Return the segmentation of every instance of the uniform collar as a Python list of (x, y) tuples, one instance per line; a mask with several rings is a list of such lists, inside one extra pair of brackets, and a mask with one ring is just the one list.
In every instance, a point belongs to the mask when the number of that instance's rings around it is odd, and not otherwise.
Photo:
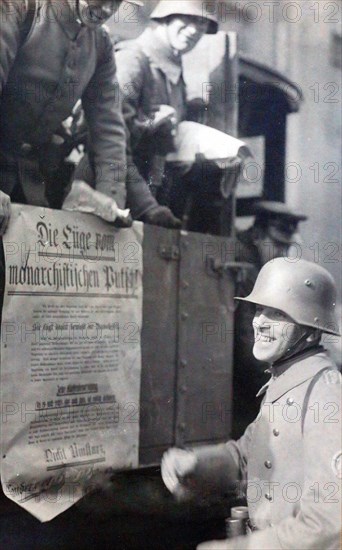
[(170, 82), (175, 85), (179, 82), (182, 74), (182, 67), (181, 56), (175, 56), (172, 49), (162, 38), (157, 31), (157, 29), (147, 28), (138, 39), (142, 44), (144, 53), (147, 55), (153, 65), (160, 69), (167, 77)]
[[(277, 369), (271, 366), (272, 377), (260, 390), (256, 396), (259, 396), (266, 392), (266, 402), (274, 402), (290, 390), (299, 385), (307, 380), (312, 378), (315, 374), (326, 366), (332, 366), (331, 360), (322, 346), (318, 346), (301, 354), (299, 356), (291, 358)], [(314, 355), (315, 361), (311, 361)]]
[(78, 18), (77, 13), (76, 0), (61, 0), (63, 7), (59, 10), (52, 1), (52, 8), (56, 17), (56, 20), (62, 28), (64, 32), (70, 40), (74, 40), (78, 35), (80, 31), (84, 28), (81, 22)]

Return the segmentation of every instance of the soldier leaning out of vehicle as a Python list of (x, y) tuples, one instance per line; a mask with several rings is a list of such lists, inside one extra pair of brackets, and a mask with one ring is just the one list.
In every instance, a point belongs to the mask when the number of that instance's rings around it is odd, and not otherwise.
[[(255, 221), (249, 229), (237, 233), (236, 254), (236, 261), (245, 262), (251, 264), (251, 269), (245, 271), (244, 276), (238, 284), (236, 290), (237, 296), (244, 297), (251, 293), (257, 277), (263, 265), (275, 258), (288, 256), (291, 246), (296, 256), (301, 257), (300, 245), (302, 241), (298, 231), (298, 224), (308, 218), (304, 215), (291, 209), (283, 203), (270, 201), (259, 201), (254, 208)], [(264, 372), (268, 365), (256, 360), (253, 354), (253, 348), (254, 338), (252, 324), (254, 313), (254, 305), (247, 302), (240, 302), (237, 306), (235, 313), (234, 326), (234, 342), (233, 415), (233, 437), (240, 437), (247, 426), (255, 417), (259, 409), (260, 399), (255, 398), (259, 388), (266, 382), (268, 375)]]
[[(116, 43), (117, 76), (125, 101), (125, 118), (131, 138), (132, 159), (140, 174), (150, 186), (159, 202), (169, 206), (174, 215), (181, 219), (188, 211), (188, 217), (194, 222), (186, 228), (197, 231), (217, 233), (222, 202), (229, 194), (237, 179), (242, 159), (247, 152), (242, 153), (243, 147), (234, 152), (231, 144), (239, 141), (222, 132), (193, 122), (189, 112), (183, 75), (182, 56), (191, 51), (205, 34), (215, 34), (218, 28), (217, 17), (205, 3), (197, 0), (169, 1), (161, 0), (150, 16), (153, 26), (148, 27), (137, 39)], [(204, 142), (208, 147), (199, 159), (200, 146)], [(229, 169), (229, 178), (222, 167), (225, 163)], [(200, 101), (201, 108), (205, 111), (204, 102)]]
[[(126, 153), (127, 163), (126, 178), (127, 200), (126, 204), (130, 211), (133, 219), (154, 225), (175, 229), (181, 227), (181, 221), (173, 215), (171, 211), (167, 206), (159, 204), (153, 195), (147, 183), (140, 173), (133, 161), (129, 133), (126, 126)], [(93, 155), (89, 149), (89, 142), (86, 124), (84, 120), (83, 126), (75, 128), (74, 141), (75, 147), (81, 144), (83, 147), (84, 154), (77, 160), (74, 175), (75, 180), (80, 180), (92, 185), (95, 178), (95, 168)], [(128, 104), (124, 101), (122, 106), (124, 115), (128, 108)]]
[[(61, 184), (60, 157), (65, 152), (62, 146), (65, 136), (60, 131), (62, 121), (69, 117), (76, 102), (81, 99), (90, 135), (90, 140), (95, 170), (94, 186), (97, 193), (86, 193), (86, 200), (90, 199), (94, 213), (112, 222), (117, 212), (117, 208), (124, 209), (126, 201), (126, 138), (121, 106), (118, 99), (115, 63), (112, 44), (103, 24), (119, 7), (121, 0), (104, 1), (98, 0), (59, 0), (58, 5), (51, 0), (1, 0), (0, 85), (0, 115), (1, 127), (0, 150), (0, 210), (1, 232), (5, 231), (10, 214), (10, 201), (60, 208), (66, 191)], [(137, 0), (125, 0), (137, 4), (142, 4)]]
[(165, 453), (162, 462), (162, 477), (168, 489), (180, 499), (199, 497), (203, 490), (207, 495), (210, 491), (223, 495), (229, 493), (231, 488), (244, 484), (249, 512), (249, 534), (231, 539), (202, 543), (197, 548), (201, 550), (313, 549), (336, 550), (340, 548), (341, 506), (341, 430), (340, 424), (341, 376), (320, 343), (322, 333), (339, 334), (335, 309), (336, 301), (336, 287), (330, 274), (322, 267), (302, 259), (291, 263), (285, 258), (277, 258), (262, 267), (250, 296), (241, 299), (257, 306), (253, 322), (255, 341), (253, 351), (255, 357), (270, 364), (272, 377), (259, 393), (264, 395), (259, 414), (238, 441), (231, 440), (224, 444), (193, 448), (188, 450), (173, 448)]

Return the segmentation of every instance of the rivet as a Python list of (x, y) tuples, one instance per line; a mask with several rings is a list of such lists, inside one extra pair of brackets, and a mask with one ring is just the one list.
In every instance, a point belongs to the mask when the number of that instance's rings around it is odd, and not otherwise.
[(276, 435), (276, 437), (279, 436), (280, 433), (278, 429), (273, 429), (273, 433), (275, 437)]
[(310, 280), (308, 279), (305, 280), (305, 285), (310, 287), (312, 284)]
[(179, 424), (178, 427), (180, 431), (184, 431), (186, 426), (184, 422), (183, 422)]
[(316, 316), (314, 319), (315, 322), (318, 322), (319, 320), (318, 316), (317, 318)]
[(187, 366), (187, 361), (186, 359), (182, 359), (180, 362), (181, 367), (183, 367), (183, 368)]
[(272, 468), (272, 464), (271, 461), (267, 460), (264, 462), (264, 464), (267, 469), (271, 469)]
[(183, 320), (187, 320), (189, 316), (188, 313), (184, 312), (181, 314), (182, 321)]
[(293, 405), (294, 401), (294, 399), (290, 397), (289, 397), (286, 402), (288, 406), (289, 404), (290, 406)]

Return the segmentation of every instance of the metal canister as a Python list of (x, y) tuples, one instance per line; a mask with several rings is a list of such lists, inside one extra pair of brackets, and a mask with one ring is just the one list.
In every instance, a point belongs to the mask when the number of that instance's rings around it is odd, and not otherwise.
[(248, 508), (244, 506), (240, 506), (238, 507), (233, 507), (231, 510), (231, 517), (225, 520), (226, 530), (226, 534), (227, 538), (231, 538), (247, 534), (247, 524), (249, 516), (248, 512)]
[(236, 537), (242, 535), (246, 534), (245, 525), (245, 524), (244, 520), (237, 518), (230, 518), (232, 517), (225, 519), (226, 531), (226, 536), (228, 539)]
[(248, 520), (249, 516), (248, 507), (246, 506), (239, 506), (231, 508), (231, 518), (241, 519)]

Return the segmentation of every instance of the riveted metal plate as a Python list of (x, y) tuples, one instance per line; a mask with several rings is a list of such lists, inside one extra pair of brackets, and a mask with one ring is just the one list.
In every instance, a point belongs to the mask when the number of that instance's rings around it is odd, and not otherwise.
[[(188, 232), (178, 232), (145, 225), (144, 246), (144, 258), (141, 401), (140, 432), (140, 464), (144, 465), (159, 462), (162, 454), (169, 446), (220, 441), (229, 437), (231, 421), (231, 385), (232, 371), (234, 274), (230, 269), (219, 275), (207, 268), (212, 262), (234, 260), (234, 245), (230, 239)], [(161, 247), (179, 249), (180, 261), (167, 261), (160, 253)]]
[[(179, 313), (178, 352), (177, 387), (175, 444), (180, 445), (198, 442), (218, 441), (229, 437), (231, 422), (231, 391), (233, 335), (233, 314), (234, 274), (229, 272), (220, 277), (215, 276), (208, 268), (210, 261), (225, 261), (229, 251), (230, 259), (234, 259), (234, 246), (232, 240), (225, 238), (188, 232), (180, 235), (181, 258), (179, 276)], [(185, 281), (189, 282), (188, 286), (181, 283)]]
[(159, 461), (162, 451), (174, 443), (175, 389), (176, 366), (177, 358), (176, 350), (177, 342), (177, 322), (178, 300), (177, 294), (178, 278), (178, 262), (166, 261), (160, 254), (160, 249), (163, 245), (169, 249), (178, 248), (179, 233), (154, 226), (145, 225), (144, 230), (143, 256), (144, 262), (143, 289), (142, 364), (141, 387), (140, 435), (140, 464), (147, 464)]

